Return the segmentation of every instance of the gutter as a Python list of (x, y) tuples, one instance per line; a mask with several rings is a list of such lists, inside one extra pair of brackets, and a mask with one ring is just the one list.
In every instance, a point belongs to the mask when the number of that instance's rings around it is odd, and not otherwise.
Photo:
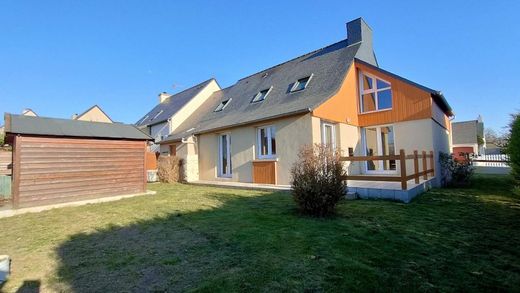
[[(253, 124), (260, 122), (281, 118), (302, 114), (304, 114), (312, 112), (311, 108), (302, 109), (290, 112), (264, 118), (243, 122), (227, 126), (217, 127), (191, 133), (189, 136), (198, 135), (217, 131), (227, 129)], [(169, 140), (167, 139), (158, 142), (158, 144), (177, 142), (182, 141), (185, 137), (180, 138), (172, 139)]]

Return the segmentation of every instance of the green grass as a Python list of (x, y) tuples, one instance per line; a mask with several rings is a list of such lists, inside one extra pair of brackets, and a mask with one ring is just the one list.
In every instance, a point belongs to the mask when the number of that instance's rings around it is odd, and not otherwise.
[(511, 193), (510, 177), (476, 177), (471, 189), (438, 189), (421, 196), (409, 204), (381, 201), (344, 201), (339, 205), (337, 215), (330, 219), (317, 219), (299, 216), (289, 194), (179, 185), (155, 184), (148, 187), (158, 191), (157, 195), (132, 198), (114, 202), (53, 210), (36, 214), (28, 214), (0, 220), (0, 253), (12, 255), (13, 275), (1, 290), (8, 292), (40, 286), (43, 291), (105, 292), (126, 291), (294, 291), (518, 291), (520, 287), (520, 198)]

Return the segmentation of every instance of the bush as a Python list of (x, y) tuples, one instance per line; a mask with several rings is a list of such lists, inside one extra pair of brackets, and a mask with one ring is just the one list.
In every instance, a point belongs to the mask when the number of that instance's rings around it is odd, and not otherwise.
[(184, 178), (182, 168), (182, 163), (183, 163), (181, 159), (175, 156), (159, 156), (158, 161), (158, 172), (157, 174), (161, 182), (165, 182), (169, 183), (180, 182), (184, 181)]
[(468, 186), (472, 177), (474, 173), (474, 168), (470, 159), (464, 160), (455, 160), (452, 154), (442, 153), (441, 151), (439, 159), (441, 166), (442, 182), (443, 186)]
[(517, 185), (520, 185), (520, 113), (512, 116), (512, 121), (510, 125), (510, 133), (506, 151), (508, 153), (510, 161), (510, 165), (512, 169), (512, 174), (516, 181)]
[(302, 213), (313, 216), (321, 217), (329, 215), (333, 213), (336, 205), (345, 194), (346, 186), (342, 178), (345, 174), (340, 158), (340, 153), (322, 145), (315, 145), (313, 146), (305, 146), (300, 149), (299, 156), (299, 161), (296, 162), (291, 169), (292, 180), (291, 184), (293, 198)]

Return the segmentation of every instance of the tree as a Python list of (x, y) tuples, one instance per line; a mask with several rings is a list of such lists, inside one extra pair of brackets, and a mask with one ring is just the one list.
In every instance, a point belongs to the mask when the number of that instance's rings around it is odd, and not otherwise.
[(4, 145), (5, 141), (5, 133), (1, 132), (0, 135), (0, 147)]
[(491, 143), (496, 145), (498, 147), (502, 148), (506, 146), (507, 145), (508, 135), (507, 133), (497, 133), (494, 129), (488, 128), (486, 128), (485, 133), (485, 139), (487, 143)]
[(509, 127), (510, 125), (509, 139), (506, 150), (507, 154), (509, 154), (510, 164), (512, 170), (512, 174), (519, 185), (520, 185), (520, 112), (511, 115), (512, 118)]

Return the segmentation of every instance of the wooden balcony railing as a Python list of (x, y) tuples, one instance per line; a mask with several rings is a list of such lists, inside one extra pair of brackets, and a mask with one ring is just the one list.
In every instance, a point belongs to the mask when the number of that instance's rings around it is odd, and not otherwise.
[[(430, 173), (432, 178), (435, 174), (435, 168), (433, 151), (428, 152), (422, 150), (421, 154), (416, 150), (411, 155), (406, 155), (404, 149), (400, 149), (399, 155), (369, 156), (359, 156), (341, 157), (341, 161), (348, 161), (352, 162), (357, 161), (381, 161), (394, 160), (399, 163), (400, 174), (399, 176), (379, 175), (348, 175), (343, 178), (345, 180), (377, 181), (382, 181), (401, 182), (401, 186), (402, 190), (407, 190), (407, 181), (413, 179), (417, 185), (420, 181), (420, 177), (422, 176), (424, 180), (428, 180), (428, 176)], [(407, 160), (413, 160), (414, 164), (414, 172), (408, 176), (407, 172), (406, 163)], [(420, 164), (422, 171), (420, 170)]]

